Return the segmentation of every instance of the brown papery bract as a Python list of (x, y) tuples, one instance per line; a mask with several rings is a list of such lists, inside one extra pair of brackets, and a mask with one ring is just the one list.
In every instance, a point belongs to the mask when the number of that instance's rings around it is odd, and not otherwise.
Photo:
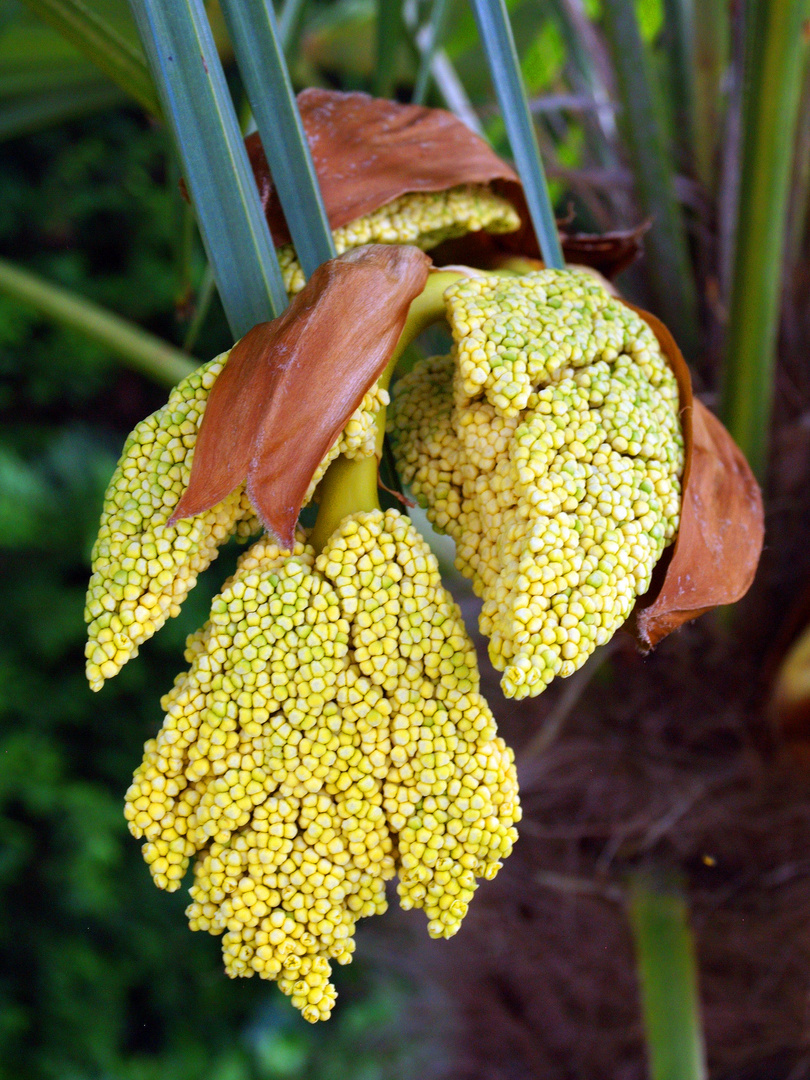
[(628, 303), (650, 326), (676, 376), (679, 385), (685, 454), (680, 524), (674, 546), (662, 557), (648, 592), (639, 599), (627, 624), (641, 648), (648, 651), (679, 626), (718, 606), (732, 603), (744, 596), (754, 579), (764, 539), (764, 519), (761, 492), (746, 460), (723, 425), (693, 394), (688, 367), (668, 328), (653, 315)]
[(246, 479), (251, 502), (268, 530), (291, 551), (295, 526), (308, 485), (317, 468), (366, 393), (383, 372), (404, 327), (411, 301), (424, 290), (431, 260), (415, 246), (368, 245), (322, 264), (279, 319), (257, 325), (236, 344), (210, 393), (194, 451), (189, 484), (169, 523), (201, 513), (215, 505)]
[[(520, 199), (520, 182), (514, 170), (497, 156), (487, 143), (446, 110), (414, 105), (406, 105), (357, 92), (347, 93), (311, 88), (298, 93), (297, 100), (331, 228), (335, 230), (410, 192), (438, 192), (463, 184), (486, 184), (499, 179), (504, 197)], [(246, 146), (275, 245), (290, 243), (290, 235), (258, 134), (247, 137)]]
[[(516, 233), (492, 235), (483, 231), (445, 242), (436, 249), (436, 264), (459, 263), (481, 266), (493, 265), (504, 251), (538, 257), (540, 253), (519, 177), (486, 143), (457, 118), (446, 110), (399, 103), (357, 92), (350, 93), (312, 88), (300, 92), (297, 99), (331, 229), (337, 229), (408, 193), (441, 191), (463, 184), (489, 184), (516, 207), (523, 225)], [(632, 230), (598, 235), (560, 231), (566, 262), (591, 266), (611, 280), (641, 254), (641, 238), (649, 226), (647, 222)], [(275, 245), (289, 244), (291, 238), (258, 133), (244, 140)]]
[[(515, 259), (535, 264), (531, 269), (542, 269), (545, 265), (540, 258), (539, 246), (530, 222), (522, 192), (517, 196), (513, 193), (501, 192), (509, 198), (521, 216), (522, 226), (516, 232), (492, 234), (485, 231), (473, 232), (445, 241), (430, 251), (435, 264), (459, 263), (494, 270)], [(634, 229), (597, 234), (572, 232), (559, 227), (559, 235), (566, 266), (586, 267), (597, 271), (608, 283), (640, 257), (642, 250), (641, 240), (650, 223), (644, 223)]]

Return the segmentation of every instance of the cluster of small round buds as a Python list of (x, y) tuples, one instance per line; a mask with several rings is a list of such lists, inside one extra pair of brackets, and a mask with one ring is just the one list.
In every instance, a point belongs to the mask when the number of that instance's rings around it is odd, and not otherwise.
[(459, 442), (453, 427), (453, 404), (452, 383), (454, 364), (452, 356), (423, 359), (406, 375), (397, 382), (391, 407), (388, 412), (387, 427), (394, 441), (398, 472), (420, 504), (428, 510), (431, 521), (437, 529), (448, 534), (458, 543), (461, 537), (457, 527), (461, 511), (461, 491), (464, 464), (459, 452)]
[[(130, 435), (105, 495), (99, 533), (92, 552), (92, 572), (87, 595), (85, 617), (88, 624), (87, 675), (92, 690), (100, 689), (170, 617), (175, 617), (198, 576), (217, 556), (219, 547), (233, 534), (244, 541), (261, 528), (243, 485), (210, 510), (170, 526), (166, 524), (189, 482), (193, 452), (208, 395), (229, 354), (223, 354), (189, 375), (172, 392), (166, 405), (142, 421)], [(389, 402), (388, 392), (374, 383), (313, 475), (304, 502), (309, 503), (329, 464), (340, 454), (353, 458), (369, 457), (376, 453), (376, 416)]]
[(333, 445), (317, 468), (309, 484), (304, 500), (304, 505), (308, 505), (314, 498), (317, 502), (316, 490), (327, 469), (338, 456), (342, 455), (351, 460), (370, 457), (376, 455), (377, 423), (377, 414), (391, 402), (388, 391), (375, 383), (366, 393), (361, 403), (347, 422), (339, 438)]
[(520, 816), (513, 754), (496, 735), (494, 720), (484, 699), (477, 693), (453, 691), (442, 696), (431, 683), (402, 686), (395, 694), (397, 707), (392, 719), (392, 740), (399, 753), (384, 788), (385, 805), (392, 828), (396, 829), (400, 863), (398, 891), (402, 908), (422, 907), (427, 915), (429, 934), (434, 937), (449, 937), (456, 933), (472, 899), (478, 877), (493, 878), (518, 836), (514, 827)]
[[(522, 278), (466, 279), (448, 289), (448, 315), (456, 342), (452, 356), (421, 361), (395, 388), (390, 425), (400, 475), (427, 510), (431, 522), (456, 540), (457, 565), (484, 601), (480, 621), (494, 666), (503, 672), (503, 693), (517, 698), (540, 693), (556, 675), (570, 675), (620, 626), (649, 585), (653, 568), (678, 529), (683, 448), (676, 380), (647, 324), (627, 308), (607, 319), (612, 300), (591, 277), (569, 271), (545, 271)], [(538, 334), (547, 368), (522, 365), (519, 392), (501, 401), (503, 348), (511, 350), (512, 373), (517, 369), (514, 321), (519, 312), (524, 355), (530, 356), (529, 328), (532, 309), (537, 308)], [(475, 359), (466, 344), (475, 337), (483, 355), (475, 398), (468, 395), (461, 367)], [(562, 331), (548, 338), (548, 328), (559, 318), (573, 329), (577, 349), (568, 349)], [(618, 330), (613, 345), (605, 345), (605, 325)], [(585, 336), (589, 317), (594, 328), (592, 341)]]
[(456, 605), (441, 585), (436, 560), (407, 518), (394, 510), (346, 517), (317, 557), (301, 534), (293, 554), (284, 554), (266, 537), (247, 550), (212, 608), (208, 624), (187, 643), (188, 669), (162, 701), (166, 716), (158, 737), (150, 741), (127, 796), (126, 815), (134, 836), (145, 839), (144, 854), (157, 885), (176, 890), (192, 856), (197, 855), (188, 916), (192, 928), (220, 934), (227, 974), (274, 978), (307, 1020), (326, 1019), (335, 1001), (329, 965), (351, 961), (356, 919), (385, 911), (385, 883), (399, 870), (401, 904), (424, 908), (434, 937), (456, 932), (479, 878), (493, 876), (514, 842), (520, 813), (513, 757), (496, 734), (494, 719), (478, 691), (477, 659)]
[(539, 387), (558, 380), (601, 359), (611, 363), (621, 354), (661, 354), (654, 335), (646, 324), (586, 271), (541, 270), (518, 277), (481, 276), (464, 278), (450, 286), (444, 296), (453, 333), (456, 368), (456, 398), (461, 407), (483, 395), (505, 416), (515, 416), (528, 406), (530, 396)]
[[(493, 234), (512, 232), (520, 228), (520, 218), (512, 205), (485, 185), (467, 184), (436, 192), (412, 192), (399, 197), (370, 213), (333, 231), (333, 238), (338, 256), (350, 249), (374, 243), (412, 245), (427, 251), (447, 240), (483, 230)], [(277, 250), (284, 283), (289, 295), (296, 295), (305, 285), (305, 278), (292, 245), (287, 243)]]
[(168, 619), (178, 614), (183, 601), (199, 575), (217, 555), (218, 548), (235, 532), (243, 539), (259, 529), (258, 522), (243, 489), (236, 490), (213, 509), (172, 526), (166, 524), (187, 485), (190, 473), (190, 461), (208, 394), (227, 357), (225, 353), (194, 371), (173, 390), (166, 405), (139, 423), (129, 437), (105, 496), (99, 532), (92, 553), (92, 572), (87, 595), (85, 617), (88, 623), (87, 674), (92, 690), (99, 690), (105, 680), (112, 677)]

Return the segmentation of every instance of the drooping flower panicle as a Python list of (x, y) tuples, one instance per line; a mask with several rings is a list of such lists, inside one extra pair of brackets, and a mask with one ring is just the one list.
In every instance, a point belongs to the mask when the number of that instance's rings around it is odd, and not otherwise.
[[(455, 934), (480, 879), (493, 877), (512, 848), (520, 815), (514, 762), (480, 693), (475, 654), (456, 606), (441, 585), (435, 559), (405, 516), (376, 507), (376, 466), (388, 373), (404, 341), (444, 310), (455, 336), (453, 354), (420, 362), (397, 388), (392, 424), (399, 465), (438, 527), (455, 536), (459, 563), (484, 599), (481, 623), (508, 694), (537, 694), (555, 674), (569, 674), (625, 619), (678, 526), (684, 447), (710, 447), (711, 424), (680, 425), (678, 391), (685, 375), (658, 346), (664, 338), (585, 273), (546, 271), (521, 277), (429, 273), (419, 249), (375, 247), (335, 259), (301, 291), (286, 317), (245, 336), (223, 370), (220, 357), (176, 389), (168, 405), (136, 429), (108, 493), (88, 607), (91, 624), (88, 671), (100, 686), (177, 607), (219, 541), (270, 522), (287, 546), (267, 535), (249, 549), (214, 603), (208, 623), (187, 640), (188, 669), (164, 698), (165, 724), (146, 749), (127, 796), (126, 816), (158, 886), (176, 890), (194, 860), (189, 926), (221, 936), (227, 974), (273, 978), (310, 1022), (328, 1017), (336, 999), (330, 964), (350, 962), (357, 919), (385, 910), (385, 883), (397, 874), (400, 904), (425, 910), (433, 937)], [(286, 535), (322, 477), (318, 521), (312, 534)], [(338, 289), (352, 283), (346, 305), (360, 321), (335, 339)], [(668, 599), (657, 621), (681, 618)], [(706, 594), (686, 591), (692, 605)]]
[[(376, 247), (348, 254), (314, 278), (283, 321), (257, 326), (236, 346), (189, 375), (172, 392), (166, 405), (141, 422), (131, 434), (106, 493), (98, 538), (94, 546), (85, 614), (88, 623), (87, 674), (92, 689), (99, 690), (180, 607), (188, 592), (231, 534), (246, 538), (269, 523), (288, 543), (301, 507), (309, 502), (330, 463), (341, 454), (352, 460), (376, 454), (377, 415), (388, 402), (388, 392), (375, 382), (396, 342), (412, 296), (420, 292), (427, 275), (427, 258), (419, 250)], [(360, 301), (378, 294), (386, 303), (356, 331), (346, 327), (340, 339), (330, 318), (307, 334), (307, 318), (320, 300), (320, 313), (327, 313), (348, 281), (361, 280)], [(342, 350), (361, 352), (362, 362), (336, 386), (318, 377), (318, 367)], [(299, 434), (307, 437), (286, 444), (281, 421), (296, 408)], [(244, 480), (253, 469), (253, 489), (249, 492)]]
[(455, 344), (451, 356), (423, 361), (398, 384), (391, 418), (398, 468), (436, 526), (457, 540), (457, 565), (484, 600), (479, 627), (490, 639), (490, 656), (508, 696), (521, 697), (541, 692), (554, 676), (570, 674), (628, 618), (637, 597), (647, 590), (655, 563), (678, 529), (683, 450), (677, 382), (649, 326), (587, 274), (568, 270), (538, 272), (519, 277), (465, 279), (444, 293)]
[[(139, 423), (130, 436), (106, 492), (99, 532), (91, 557), (93, 570), (88, 589), (85, 617), (88, 624), (87, 675), (92, 690), (99, 690), (169, 618), (176, 617), (185, 598), (200, 574), (217, 556), (219, 548), (234, 533), (243, 541), (263, 528), (242, 484), (211, 509), (172, 524), (168, 523), (188, 485), (194, 448), (209, 392), (230, 354), (224, 353), (195, 371), (174, 388), (166, 405)], [(317, 469), (304, 496), (307, 505), (329, 464), (340, 454), (352, 459), (374, 455), (377, 413), (388, 403), (388, 393), (375, 384), (368, 392)]]
[(480, 877), (493, 877), (517, 837), (514, 826), (520, 815), (512, 754), (497, 735), (492, 713), (479, 693), (475, 653), (456, 606), (441, 584), (436, 559), (406, 517), (395, 511), (375, 511), (347, 517), (318, 556), (301, 538), (291, 556), (263, 539), (245, 553), (234, 576), (213, 603), (209, 624), (189, 641), (190, 668), (163, 701), (167, 716), (156, 740), (150, 741), (127, 797), (127, 815), (133, 835), (145, 838), (144, 855), (158, 886), (177, 889), (190, 858), (197, 852), (190, 926), (223, 935), (223, 953), (228, 974), (274, 977), (309, 1021), (327, 1017), (334, 1001), (329, 961), (349, 962), (355, 919), (385, 910), (384, 883), (398, 871), (400, 904), (425, 909), (432, 937), (456, 933)]
[[(525, 205), (516, 173), (448, 112), (317, 90), (298, 96), (339, 255), (303, 281), (257, 137), (247, 145), (292, 302), (281, 318), (255, 327), (231, 350), (181, 382), (165, 407), (137, 425), (107, 492), (88, 595), (88, 677), (98, 690), (178, 608), (223, 541), (265, 528), (213, 602), (208, 623), (187, 640), (188, 667), (163, 699), (164, 726), (147, 744), (126, 799), (126, 817), (158, 887), (176, 891), (194, 861), (189, 926), (221, 936), (227, 974), (273, 978), (309, 1022), (328, 1017), (336, 999), (330, 964), (351, 961), (357, 919), (385, 910), (387, 881), (397, 875), (400, 906), (424, 910), (432, 937), (449, 937), (459, 929), (479, 880), (494, 877), (516, 839), (520, 810), (514, 761), (481, 694), (475, 651), (428, 547), (403, 514), (378, 509), (377, 474), (389, 378), (402, 350), (429, 323), (446, 315), (455, 339), (451, 355), (423, 360), (398, 384), (391, 425), (398, 465), (437, 527), (456, 540), (458, 564), (484, 600), (480, 624), (508, 696), (536, 695), (556, 674), (569, 675), (628, 617), (645, 648), (709, 606), (735, 599), (748, 588), (761, 544), (761, 504), (755, 482), (725, 430), (691, 395), (688, 371), (665, 327), (621, 302), (589, 274), (503, 266), (502, 235), (527, 239)], [(447, 240), (487, 259), (495, 274), (454, 267), (434, 273), (423, 250)], [(613, 267), (634, 257), (638, 237), (584, 238)], [(314, 529), (296, 532), (299, 511), (314, 497), (320, 504)], [(646, 596), (654, 565), (675, 537), (670, 559)]]
[(175, 616), (198, 575), (216, 556), (219, 548), (235, 531), (245, 538), (260, 528), (243, 490), (235, 490), (222, 502), (197, 518), (166, 525), (189, 480), (190, 460), (207, 397), (229, 354), (221, 355), (188, 376), (172, 392), (166, 405), (139, 423), (129, 437), (106, 493), (99, 533), (92, 552), (93, 571), (88, 590), (85, 616), (88, 623), (87, 674), (92, 689), (99, 689), (169, 617)]

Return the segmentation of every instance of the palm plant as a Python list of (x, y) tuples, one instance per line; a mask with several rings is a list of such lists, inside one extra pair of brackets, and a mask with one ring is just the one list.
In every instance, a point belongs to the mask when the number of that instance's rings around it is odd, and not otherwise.
[[(789, 206), (793, 238), (803, 231), (802, 195), (791, 175), (807, 176), (806, 162), (792, 162), (804, 57), (800, 28), (806, 5), (795, 0), (773, 5), (749, 4), (745, 25), (731, 25), (724, 4), (664, 3), (662, 35), (654, 6), (606, 0), (596, 20), (579, 0), (553, 0), (539, 17), (518, 6), (513, 17), (529, 46), (516, 49), (504, 0), (476, 0), (473, 7), (480, 42), (449, 30), (444, 0), (406, 12), (382, 0), (377, 9), (376, 67), (368, 75), (377, 90), (397, 91), (393, 43), (409, 56), (416, 94), (455, 104), (459, 76), (482, 48), (500, 107), (500, 117), (487, 108), (488, 87), (466, 80), (493, 142), (511, 146), (542, 258), (548, 268), (564, 262), (538, 142), (552, 183), (571, 182), (579, 214), (592, 225), (631, 228), (648, 219), (644, 242), (650, 281), (639, 283), (673, 329), (708, 385), (722, 384), (724, 419), (760, 476), (764, 476), (782, 267), (793, 239), (785, 234)], [(140, 45), (125, 12), (90, 10), (79, 0), (26, 0), (26, 5), (72, 42), (74, 65), (83, 57), (95, 63), (110, 83), (88, 81), (71, 105), (75, 111), (100, 106), (122, 91), (170, 125), (211, 270), (206, 293), (215, 282), (235, 339), (283, 313), (288, 301), (221, 63), (225, 37), (198, 0), (169, 5), (153, 0), (132, 0)], [(305, 277), (310, 278), (336, 251), (297, 107), (275, 14), (270, 4), (222, 0), (222, 14), (247, 99), (272, 166), (273, 178)], [(705, 1075), (696, 1001), (696, 976), (682, 890), (641, 872), (628, 883), (628, 906), (638, 953), (652, 1075), (658, 1080)], [(146, 373), (172, 384), (191, 367), (182, 352), (11, 266), (0, 265), (0, 289), (54, 318), (76, 326)], [(8, 122), (39, 105), (39, 124), (61, 120), (65, 109), (48, 112), (41, 88), (29, 100), (8, 102)], [(539, 77), (536, 49), (562, 42), (562, 61)], [(302, 19), (290, 1), (280, 15), (285, 28)]]

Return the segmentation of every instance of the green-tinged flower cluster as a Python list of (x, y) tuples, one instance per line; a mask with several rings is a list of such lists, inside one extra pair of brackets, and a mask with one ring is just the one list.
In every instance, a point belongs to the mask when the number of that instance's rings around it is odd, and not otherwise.
[(501, 671), (504, 694), (519, 698), (540, 693), (555, 675), (570, 675), (626, 620), (637, 597), (647, 590), (655, 563), (678, 529), (683, 451), (677, 383), (648, 325), (584, 272), (547, 270), (518, 277), (470, 277), (451, 286), (444, 295), (455, 344), (451, 355), (423, 361), (397, 385), (390, 423), (400, 475), (427, 510), (433, 524), (456, 539), (458, 566), (484, 601), (479, 628), (489, 637), (491, 662)]
[[(468, 184), (437, 192), (414, 192), (401, 196), (371, 213), (335, 230), (333, 236), (337, 254), (361, 246), (374, 243), (412, 245), (428, 251), (446, 240), (482, 230), (495, 234), (515, 231), (520, 225), (519, 215), (509, 202), (484, 185)], [(288, 243), (277, 250), (285, 286), (291, 296), (303, 289), (305, 279), (292, 245)]]
[[(106, 492), (99, 532), (92, 554), (92, 575), (88, 588), (85, 617), (88, 624), (87, 675), (91, 688), (98, 691), (166, 621), (179, 613), (181, 604), (203, 570), (215, 559), (219, 548), (234, 532), (243, 540), (261, 529), (243, 486), (210, 510), (168, 527), (167, 522), (189, 482), (195, 443), (209, 393), (229, 354), (222, 354), (195, 371), (174, 388), (166, 405), (139, 423), (131, 434)], [(341, 453), (352, 459), (375, 454), (377, 412), (388, 403), (388, 392), (375, 386), (371, 388), (314, 475), (305, 499), (308, 503), (329, 464)]]
[(243, 555), (236, 573), (213, 603), (209, 623), (187, 643), (190, 667), (162, 702), (167, 715), (157, 739), (149, 741), (127, 797), (126, 815), (134, 836), (145, 838), (144, 856), (159, 887), (177, 889), (191, 857), (197, 856), (188, 917), (192, 928), (221, 934), (227, 973), (274, 979), (310, 1022), (328, 1017), (335, 999), (329, 964), (350, 962), (356, 919), (385, 910), (385, 882), (398, 872), (400, 904), (425, 909), (431, 936), (448, 937), (457, 931), (480, 877), (492, 878), (512, 847), (520, 814), (514, 763), (479, 692), (475, 653), (455, 604), (442, 586), (434, 556), (406, 517), (395, 511), (371, 511), (346, 517), (318, 556), (302, 536), (289, 556), (264, 537)]

